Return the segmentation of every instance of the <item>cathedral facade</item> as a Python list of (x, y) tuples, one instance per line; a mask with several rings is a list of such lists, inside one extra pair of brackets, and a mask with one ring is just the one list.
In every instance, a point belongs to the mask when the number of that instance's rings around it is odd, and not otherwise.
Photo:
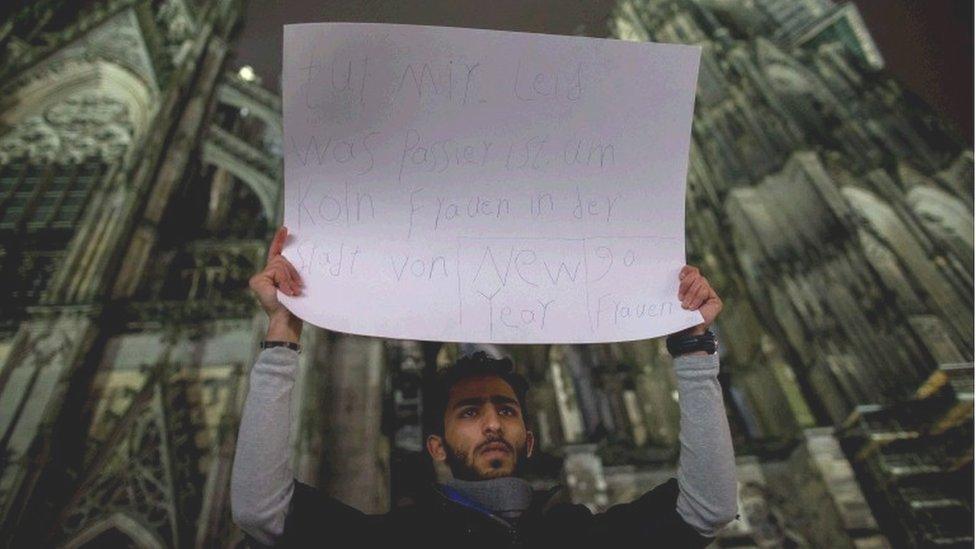
[(0, 120), (0, 182), (4, 204), (0, 232), (3, 324), (0, 347), (0, 418), (3, 451), (0, 463), (0, 536), (5, 546), (229, 546), (238, 535), (229, 519), (227, 488), (240, 402), (257, 335), (255, 305), (246, 292), (246, 281), (263, 263), (269, 227), (275, 225), (280, 178), (280, 98), (228, 71), (229, 38), (241, 19), (243, 4), (235, 0), (211, 2), (110, 0), (102, 2), (31, 2), (0, 25), (2, 101)]
[[(41, 0), (19, 10), (0, 29), (0, 364), (0, 543), (11, 546), (235, 547), (243, 537), (229, 517), (229, 482), (240, 412), (265, 320), (247, 290), (247, 279), (263, 266), (268, 240), (281, 221), (281, 100), (231, 59), (233, 33), (243, 17), (241, 0)], [(610, 24), (617, 38), (698, 44), (703, 47), (688, 180), (688, 261), (701, 267), (727, 304), (718, 324), (723, 364), (721, 378), (738, 456), (740, 516), (715, 542), (722, 546), (877, 547), (972, 543), (972, 497), (958, 488), (972, 483), (973, 155), (952, 132), (884, 73), (882, 59), (853, 6), (818, 0), (620, 0)], [(537, 485), (565, 484), (575, 500), (597, 510), (632, 498), (673, 475), (678, 451), (676, 385), (662, 340), (603, 345), (484, 347), (490, 353), (511, 356), (533, 384), (528, 417), (542, 450), (527, 472)], [(424, 456), (420, 423), (424, 385), (436, 371), (475, 346), (365, 338), (306, 327), (293, 403), (296, 476), (365, 512), (381, 512), (406, 501), (441, 474)]]
[(972, 484), (973, 238), (973, 150), (883, 71), (883, 62), (853, 4), (822, 0), (682, 1), (620, 2), (614, 22), (615, 35), (623, 39), (692, 43), (703, 47), (693, 131), (688, 204), (688, 254), (714, 277), (729, 306), (718, 323), (728, 351), (724, 363), (732, 372), (730, 405), (751, 439), (807, 437), (811, 427), (831, 428), (885, 534), (898, 546), (972, 544), (972, 493), (966, 488)]

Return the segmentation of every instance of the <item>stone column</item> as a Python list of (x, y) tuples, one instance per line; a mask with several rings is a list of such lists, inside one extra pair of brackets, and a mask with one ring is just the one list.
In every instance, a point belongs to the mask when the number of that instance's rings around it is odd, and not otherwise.
[(315, 364), (316, 368), (326, 368), (327, 391), (322, 407), (326, 428), (324, 440), (324, 467), (321, 486), (327, 493), (345, 503), (366, 513), (383, 513), (389, 508), (389, 445), (381, 431), (384, 372), (383, 342), (379, 339), (348, 335), (341, 335), (333, 347), (328, 364)]
[(209, 230), (214, 231), (221, 229), (225, 226), (230, 209), (232, 194), (234, 187), (234, 180), (232, 175), (227, 171), (219, 167), (215, 167), (213, 176), (211, 180), (211, 188), (206, 225)]
[(585, 435), (589, 436), (595, 433), (600, 423), (600, 415), (598, 397), (593, 383), (591, 370), (592, 364), (587, 346), (563, 346), (563, 359), (561, 366), (569, 373), (576, 396), (579, 411), (582, 418)]
[(195, 87), (197, 93), (188, 99), (172, 136), (172, 143), (161, 163), (150, 191), (142, 219), (137, 222), (122, 264), (114, 280), (113, 297), (118, 298), (130, 297), (136, 290), (157, 240), (157, 226), (171, 200), (179, 181), (184, 175), (191, 156), (196, 149), (199, 134), (208, 109), (215, 84), (226, 55), (226, 46), (223, 41), (214, 37), (205, 54)]

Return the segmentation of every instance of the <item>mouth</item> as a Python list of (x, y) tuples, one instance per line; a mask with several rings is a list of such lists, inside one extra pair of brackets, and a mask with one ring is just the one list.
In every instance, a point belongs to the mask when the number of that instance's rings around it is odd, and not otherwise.
[(511, 453), (511, 450), (507, 444), (499, 442), (495, 442), (484, 445), (480, 451), (481, 455), (494, 454), (504, 454), (506, 455)]

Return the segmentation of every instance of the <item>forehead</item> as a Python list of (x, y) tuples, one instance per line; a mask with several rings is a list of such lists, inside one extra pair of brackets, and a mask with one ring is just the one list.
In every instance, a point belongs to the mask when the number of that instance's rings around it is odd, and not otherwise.
[(463, 399), (474, 398), (482, 398), (489, 399), (494, 396), (504, 396), (513, 400), (517, 400), (515, 393), (509, 384), (499, 377), (495, 376), (476, 376), (462, 379), (455, 384), (450, 390), (448, 401), (448, 407), (452, 406), (454, 403)]

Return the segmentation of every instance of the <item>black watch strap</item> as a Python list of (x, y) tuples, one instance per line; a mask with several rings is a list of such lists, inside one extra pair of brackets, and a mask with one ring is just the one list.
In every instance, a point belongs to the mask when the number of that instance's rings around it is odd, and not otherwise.
[(669, 336), (666, 341), (668, 351), (671, 356), (675, 357), (694, 352), (703, 351), (709, 354), (714, 354), (717, 350), (718, 345), (716, 337), (712, 331), (707, 331), (703, 334), (699, 335), (695, 335), (685, 332), (680, 332)]
[(275, 341), (263, 340), (260, 344), (260, 349), (267, 349), (277, 347), (285, 347), (299, 353), (302, 351), (301, 346), (297, 343), (286, 341)]

